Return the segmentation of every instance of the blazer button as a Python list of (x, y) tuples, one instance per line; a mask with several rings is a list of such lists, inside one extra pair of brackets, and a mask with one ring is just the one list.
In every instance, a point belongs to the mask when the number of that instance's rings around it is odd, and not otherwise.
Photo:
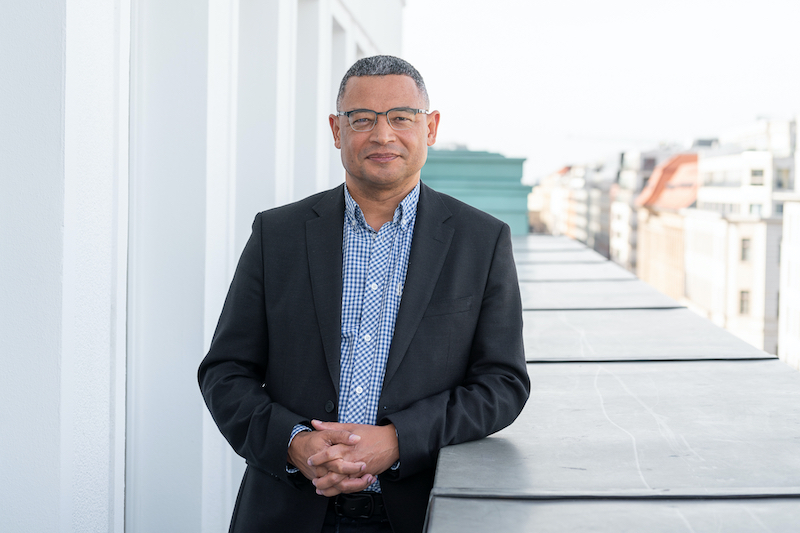
[(328, 400), (325, 405), (325, 410), (327, 413), (331, 413), (334, 409), (334, 403), (330, 400)]

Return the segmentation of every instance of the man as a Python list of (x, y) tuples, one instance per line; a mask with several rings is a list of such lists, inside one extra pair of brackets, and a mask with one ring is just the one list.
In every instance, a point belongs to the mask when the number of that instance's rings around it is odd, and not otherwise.
[(248, 462), (231, 525), (231, 532), (281, 531), (294, 532), (346, 531), (349, 525), (361, 531), (421, 532), (439, 450), (446, 445), (482, 438), (512, 423), (528, 398), (529, 386), (522, 345), (521, 304), (507, 225), (452, 198), (435, 192), (420, 182), (420, 171), (436, 138), (441, 113), (429, 110), (427, 91), (418, 71), (404, 61), (388, 55), (360, 59), (346, 74), (340, 86), (336, 114), (329, 117), (335, 145), (341, 152), (346, 184), (289, 205), (258, 214), (229, 291), (209, 353), (200, 366), (199, 382), (208, 406), (223, 435)]

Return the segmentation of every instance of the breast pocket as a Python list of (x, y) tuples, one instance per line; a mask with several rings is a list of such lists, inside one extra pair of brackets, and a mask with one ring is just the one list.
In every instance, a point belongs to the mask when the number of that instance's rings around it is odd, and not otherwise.
[(462, 298), (449, 300), (442, 300), (430, 303), (423, 316), (427, 317), (445, 315), (466, 312), (470, 310), (472, 305), (472, 296)]

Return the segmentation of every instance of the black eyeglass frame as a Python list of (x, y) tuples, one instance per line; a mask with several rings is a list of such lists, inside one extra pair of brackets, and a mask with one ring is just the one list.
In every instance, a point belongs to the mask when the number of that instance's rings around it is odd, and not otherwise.
[[(377, 123), (379, 115), (385, 115), (387, 119), (387, 122), (392, 129), (396, 131), (405, 131), (410, 128), (396, 130), (388, 118), (388, 114), (394, 111), (402, 110), (405, 111), (413, 111), (415, 115), (421, 113), (428, 114), (429, 110), (406, 107), (401, 107), (393, 108), (383, 112), (378, 112), (368, 109), (357, 109), (346, 112), (336, 112), (337, 116), (345, 116), (348, 118), (348, 122), (353, 130), (357, 132), (367, 132), (372, 131)], [(374, 120), (371, 128), (364, 130), (356, 130), (353, 125), (350, 119), (350, 115), (359, 112), (370, 112), (375, 114), (375, 120)]]

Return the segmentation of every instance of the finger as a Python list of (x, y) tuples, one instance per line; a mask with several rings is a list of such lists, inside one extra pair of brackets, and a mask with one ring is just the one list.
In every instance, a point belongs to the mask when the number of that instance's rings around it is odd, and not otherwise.
[(340, 481), (335, 487), (342, 493), (348, 493), (359, 492), (364, 490), (375, 482), (376, 480), (375, 476), (368, 474), (360, 478), (348, 477)]
[(316, 487), (318, 495), (324, 491), (336, 486), (339, 483), (347, 477), (337, 473), (330, 472), (321, 477), (312, 479), (312, 484)]
[(317, 490), (317, 494), (329, 497), (342, 493), (348, 493), (359, 492), (365, 489), (375, 482), (376, 478), (369, 473), (361, 478), (354, 478), (348, 477), (343, 479), (338, 483), (329, 486), (326, 482), (323, 488), (322, 484)]
[(312, 427), (317, 430), (322, 431), (343, 431), (352, 432), (353, 427), (358, 425), (354, 424), (347, 424), (335, 422), (327, 422), (319, 420), (312, 420)]
[(323, 475), (328, 472), (333, 472), (349, 476), (356, 475), (361, 475), (367, 466), (365, 462), (352, 462), (339, 459), (335, 459), (331, 461), (320, 463), (315, 463), (314, 466), (315, 471), (323, 471)]
[(328, 447), (310, 456), (307, 461), (309, 466), (316, 466), (339, 460), (344, 460), (346, 454), (352, 449), (348, 446), (336, 444)]
[(357, 435), (345, 430), (320, 430), (320, 432), (329, 444), (338, 444), (353, 445), (357, 443), (361, 440), (361, 436)]

